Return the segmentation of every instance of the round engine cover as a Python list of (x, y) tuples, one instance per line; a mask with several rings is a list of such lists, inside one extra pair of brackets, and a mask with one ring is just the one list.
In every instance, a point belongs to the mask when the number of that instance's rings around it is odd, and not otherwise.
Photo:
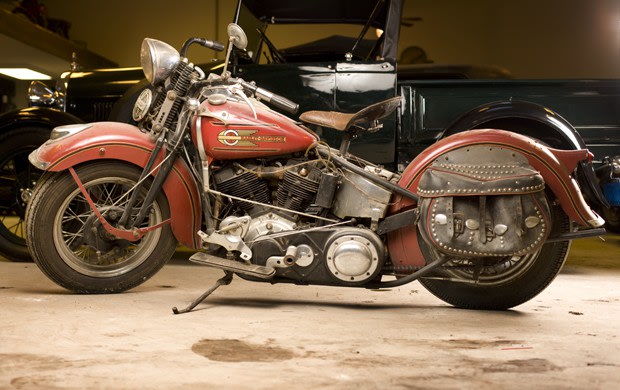
[(384, 252), (382, 243), (375, 234), (370, 231), (361, 229), (350, 229), (347, 233), (340, 232), (329, 242), (326, 257), (326, 262), (329, 270), (336, 278), (348, 284), (361, 284), (375, 277), (380, 270), (384, 259)]

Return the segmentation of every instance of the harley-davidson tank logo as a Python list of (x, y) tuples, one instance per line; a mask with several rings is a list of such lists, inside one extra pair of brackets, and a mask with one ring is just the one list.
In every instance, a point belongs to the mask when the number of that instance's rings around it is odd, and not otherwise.
[(255, 134), (259, 130), (239, 130), (229, 129), (219, 133), (217, 138), (219, 142), (227, 146), (257, 146), (260, 142), (278, 143), (282, 143), (286, 142), (286, 136), (266, 135)]

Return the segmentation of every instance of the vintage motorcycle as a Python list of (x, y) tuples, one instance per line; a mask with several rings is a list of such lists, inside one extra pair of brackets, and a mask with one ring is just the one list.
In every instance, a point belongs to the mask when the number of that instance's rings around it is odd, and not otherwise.
[[(227, 69), (207, 75), (185, 57), (192, 43), (223, 51), (222, 43), (191, 37), (179, 52), (163, 42), (146, 38), (141, 49), (142, 68), (152, 87), (142, 92), (132, 111), (137, 125), (107, 122), (62, 126), (53, 130), (50, 140), (29, 155), (30, 162), (46, 172), (33, 193), (26, 215), (28, 248), (40, 269), (57, 284), (78, 293), (116, 293), (136, 287), (154, 275), (173, 254), (178, 242), (197, 251), (189, 260), (224, 270), (224, 276), (187, 307), (174, 313), (190, 311), (218, 287), (230, 283), (234, 275), (253, 281), (370, 288), (393, 288), (416, 280), (442, 300), (459, 307), (477, 309), (506, 309), (527, 301), (547, 287), (563, 266), (572, 239), (604, 234), (603, 220), (587, 205), (572, 174), (578, 162), (593, 158), (587, 150), (556, 150), (528, 137), (502, 130), (473, 130), (450, 136), (428, 147), (399, 175), (347, 153), (353, 139), (381, 129), (381, 120), (400, 108), (400, 96), (377, 103), (354, 113), (312, 111), (301, 114), (299, 123), (263, 104), (268, 102), (281, 111), (295, 113), (297, 105), (250, 82), (231, 77)], [(340, 149), (330, 148), (309, 128), (314, 126), (333, 128), (342, 132)], [(230, 24), (226, 64), (234, 47), (243, 51), (248, 41), (241, 27)]]

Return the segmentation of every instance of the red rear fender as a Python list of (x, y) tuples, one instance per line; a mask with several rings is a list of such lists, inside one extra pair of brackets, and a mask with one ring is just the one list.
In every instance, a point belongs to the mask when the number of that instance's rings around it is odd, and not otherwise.
[[(580, 225), (592, 227), (600, 227), (605, 222), (586, 203), (576, 182), (571, 175), (579, 161), (591, 159), (593, 155), (587, 150), (560, 150), (549, 148), (530, 138), (519, 134), (501, 130), (473, 130), (460, 133), (444, 138), (431, 146), (413, 160), (402, 174), (399, 185), (416, 193), (418, 184), (424, 171), (442, 154), (462, 147), (474, 145), (487, 145), (509, 149), (524, 156), (532, 167), (540, 172), (544, 179), (546, 184), (551, 190), (568, 216)], [(424, 261), (417, 242), (417, 233), (414, 226), (389, 233), (388, 242), (391, 256), (396, 265), (423, 265)], [(392, 214), (415, 204), (409, 199), (397, 198), (390, 210)]]

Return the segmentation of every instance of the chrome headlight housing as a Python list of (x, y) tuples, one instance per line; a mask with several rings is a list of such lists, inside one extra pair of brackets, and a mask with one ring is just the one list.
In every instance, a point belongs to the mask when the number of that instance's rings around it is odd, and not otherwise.
[(142, 43), (140, 56), (142, 68), (147, 79), (151, 84), (156, 85), (167, 78), (180, 61), (180, 55), (176, 49), (164, 42), (149, 38), (145, 38)]

